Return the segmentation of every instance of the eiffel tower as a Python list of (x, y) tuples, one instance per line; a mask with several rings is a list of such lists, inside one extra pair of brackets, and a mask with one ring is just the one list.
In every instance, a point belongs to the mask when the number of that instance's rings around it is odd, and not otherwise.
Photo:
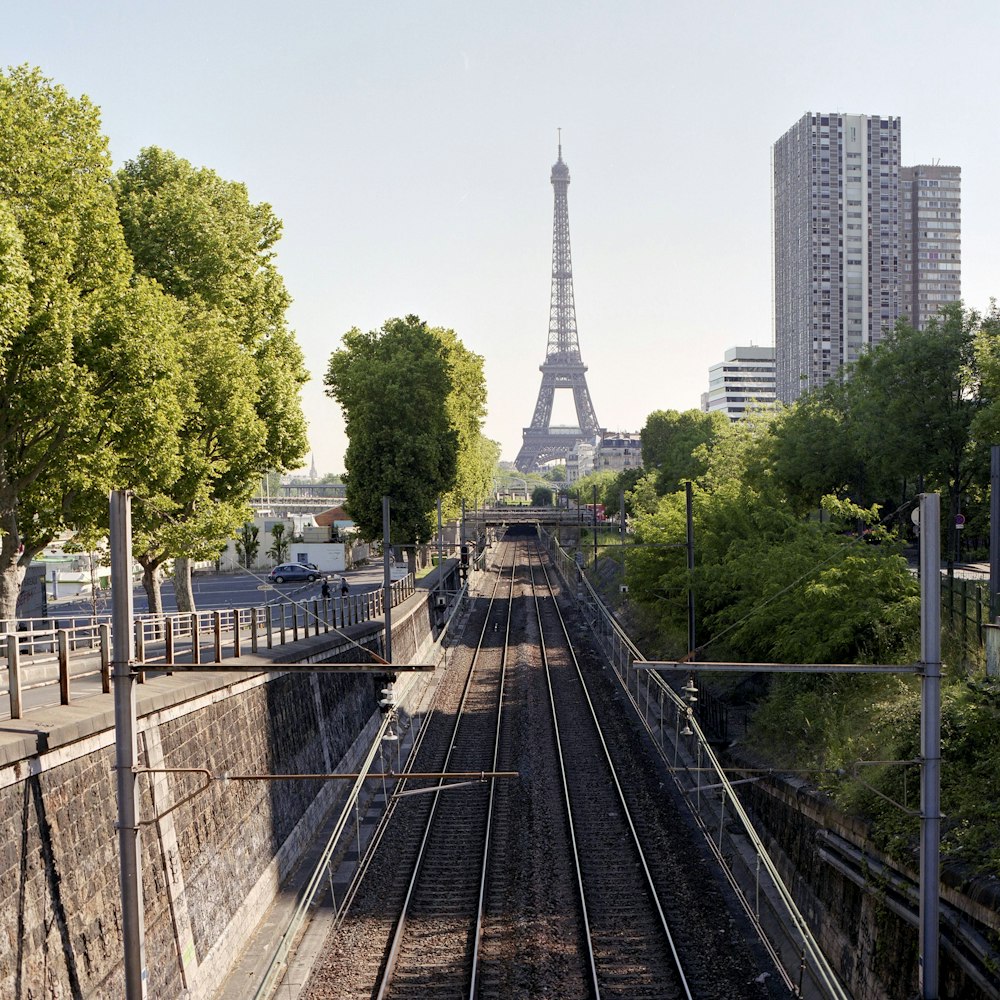
[[(523, 443), (514, 464), (519, 471), (528, 472), (553, 459), (564, 458), (582, 441), (592, 441), (602, 434), (594, 410), (585, 378), (587, 368), (582, 361), (578, 340), (573, 289), (567, 191), (570, 179), (568, 166), (562, 161), (560, 136), (557, 161), (550, 171), (555, 203), (554, 211), (550, 316), (545, 362), (540, 367), (543, 377), (530, 427), (523, 428)], [(555, 389), (570, 389), (573, 393), (578, 425), (574, 427), (550, 426)]]

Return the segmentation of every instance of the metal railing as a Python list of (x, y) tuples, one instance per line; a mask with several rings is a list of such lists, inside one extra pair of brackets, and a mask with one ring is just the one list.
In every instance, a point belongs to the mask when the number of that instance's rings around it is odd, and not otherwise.
[[(170, 673), (169, 664), (186, 655), (192, 663), (219, 661), (225, 655), (238, 656), (278, 645), (383, 617), (385, 592), (380, 589), (348, 596), (277, 602), (249, 608), (135, 616), (135, 663)], [(11, 719), (23, 718), (23, 692), (59, 684), (60, 705), (72, 704), (71, 681), (100, 675), (102, 692), (110, 693), (112, 640), (110, 614), (52, 619), (28, 619), (0, 622), (0, 657), (5, 658)], [(413, 574), (391, 585), (392, 607), (401, 604), (415, 592)]]
[(592, 630), (684, 798), (711, 851), (769, 953), (787, 988), (796, 996), (802, 995), (802, 977), (807, 971), (814, 986), (823, 996), (845, 1000), (847, 995), (820, 948), (734, 790), (696, 716), (697, 690), (692, 680), (678, 693), (654, 670), (637, 670), (634, 664), (645, 659), (590, 582), (572, 555), (563, 550), (551, 535), (543, 535), (562, 580), (575, 596)]

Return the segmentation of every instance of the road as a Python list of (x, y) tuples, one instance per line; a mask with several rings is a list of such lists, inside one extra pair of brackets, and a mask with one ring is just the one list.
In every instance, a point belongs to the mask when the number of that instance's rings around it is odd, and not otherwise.
[[(196, 609), (204, 611), (251, 607), (291, 600), (298, 601), (319, 598), (321, 582), (266, 585), (266, 572), (254, 575), (244, 571), (235, 573), (197, 573), (192, 582)], [(92, 615), (96, 610), (98, 614), (111, 613), (110, 592), (104, 592), (95, 602), (89, 597), (50, 599), (48, 603), (49, 618), (66, 618), (77, 615)], [(339, 581), (342, 575), (346, 577), (352, 594), (368, 592), (383, 587), (383, 566), (373, 564), (350, 570), (343, 574), (329, 574), (332, 596), (340, 596)], [(166, 614), (176, 613), (177, 607), (172, 580), (165, 580), (162, 586), (163, 609)], [(147, 613), (148, 603), (144, 589), (138, 585), (133, 592), (134, 610), (137, 615)], [(393, 580), (406, 574), (403, 566), (393, 570)]]

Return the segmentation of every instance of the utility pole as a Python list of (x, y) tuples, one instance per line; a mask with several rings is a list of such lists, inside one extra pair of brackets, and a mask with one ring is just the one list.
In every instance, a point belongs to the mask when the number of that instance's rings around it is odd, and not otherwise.
[(621, 554), (622, 577), (623, 585), (625, 580), (625, 545), (626, 527), (625, 520), (626, 516), (625, 511), (625, 494), (623, 490), (620, 494), (620, 532)]
[(593, 523), (594, 545), (594, 569), (595, 575), (597, 568), (598, 551), (597, 534), (597, 486), (593, 485)]
[(686, 539), (688, 582), (688, 654), (693, 654), (696, 646), (695, 605), (693, 583), (694, 559), (693, 512), (692, 482), (688, 480), (685, 484), (686, 514)]
[(144, 920), (142, 894), (140, 832), (138, 822), (139, 806), (137, 734), (134, 659), (131, 530), (131, 492), (116, 490), (110, 494), (110, 527), (114, 702), (115, 710), (119, 853), (126, 998), (130, 1000), (145, 1000), (148, 977), (144, 949)]
[(991, 450), (990, 532), (989, 544), (990, 558), (989, 611), (990, 622), (995, 624), (1000, 613), (1000, 602), (997, 597), (1000, 592), (1000, 445), (992, 445)]
[(938, 1000), (939, 968), (940, 785), (941, 750), (940, 741), (941, 678), (940, 599), (940, 496), (934, 492), (920, 496), (921, 626), (921, 790), (919, 982), (922, 1000)]
[(391, 640), (392, 642), (391, 623), (392, 585), (390, 562), (390, 496), (383, 496), (382, 500), (383, 512), (383, 552), (384, 586), (385, 648), (385, 659), (390, 665), (392, 661)]

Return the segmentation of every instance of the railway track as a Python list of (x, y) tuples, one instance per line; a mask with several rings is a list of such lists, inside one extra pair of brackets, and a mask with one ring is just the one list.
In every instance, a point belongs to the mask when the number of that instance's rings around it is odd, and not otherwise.
[(660, 898), (660, 889), (650, 869), (657, 865), (644, 851), (568, 631), (544, 566), (539, 560), (537, 586), (534, 567), (529, 564), (543, 660), (556, 735), (558, 763), (562, 779), (586, 944), (587, 974), (593, 996), (607, 1000), (614, 998), (680, 998), (692, 1000), (692, 994)]
[(473, 601), (463, 640), (451, 648), (449, 664), (409, 762), (414, 772), (510, 770), (520, 777), (447, 789), (419, 778), (401, 782), (395, 796), (303, 994), (307, 998), (536, 998), (762, 998), (776, 995), (754, 981), (759, 971), (697, 848), (697, 842), (650, 773), (636, 729), (617, 702), (611, 682), (585, 641), (585, 628), (571, 604), (561, 608), (557, 585), (546, 578), (543, 556), (532, 540), (498, 545), (494, 576)]

